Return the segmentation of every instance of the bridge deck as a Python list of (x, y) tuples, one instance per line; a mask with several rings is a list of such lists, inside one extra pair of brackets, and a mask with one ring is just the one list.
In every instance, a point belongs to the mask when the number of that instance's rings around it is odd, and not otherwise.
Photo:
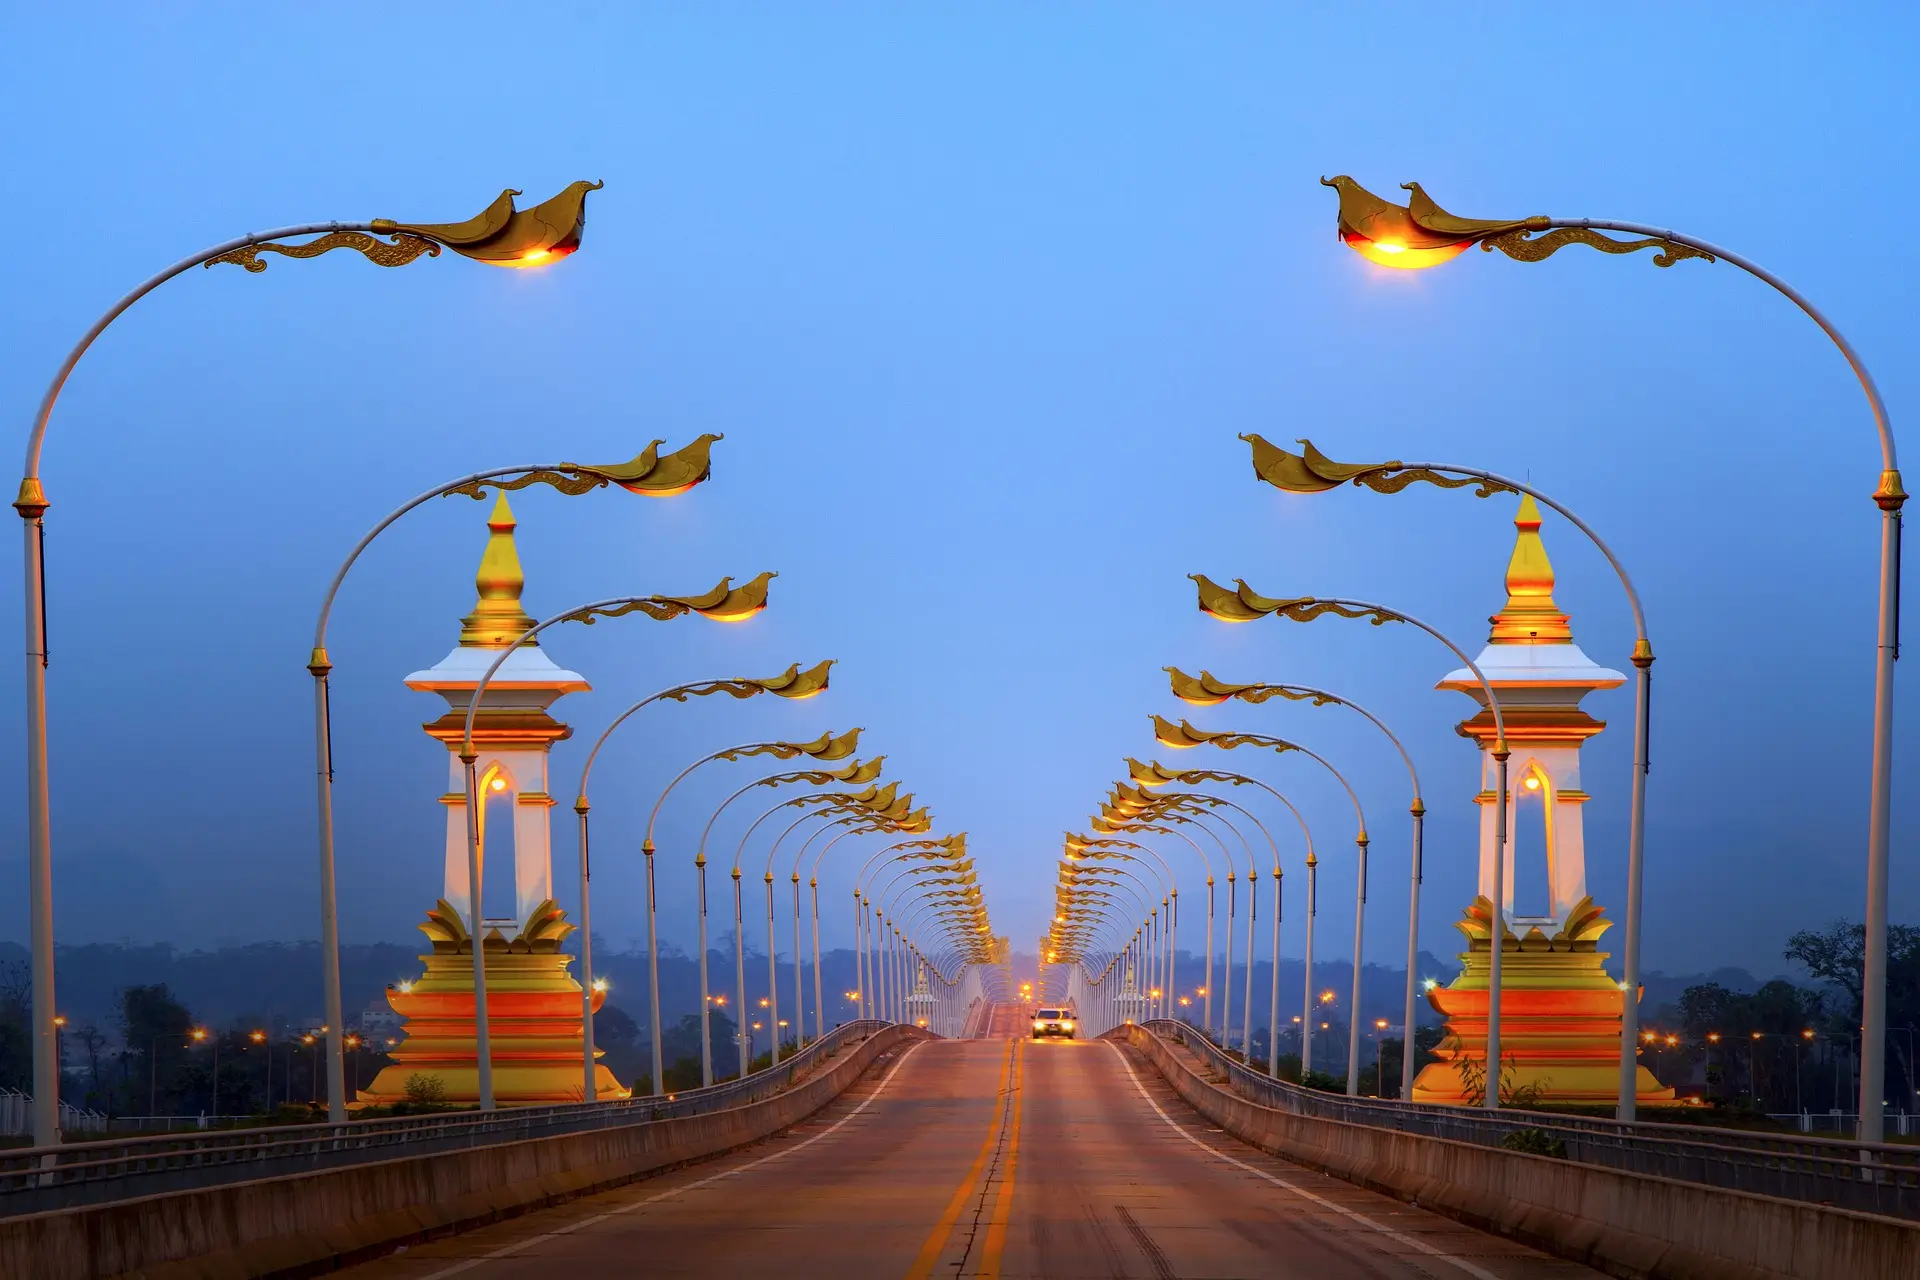
[(1598, 1274), (1263, 1154), (1215, 1130), (1178, 1100), (1135, 1052), (1109, 1043), (979, 1039), (925, 1043), (896, 1053), (810, 1123), (749, 1149), (612, 1192), (408, 1250), (354, 1270), (363, 1280), (497, 1280), (568, 1275), (855, 1277), (1296, 1277), (1317, 1279), (1471, 1276), (1484, 1280), (1529, 1280)]

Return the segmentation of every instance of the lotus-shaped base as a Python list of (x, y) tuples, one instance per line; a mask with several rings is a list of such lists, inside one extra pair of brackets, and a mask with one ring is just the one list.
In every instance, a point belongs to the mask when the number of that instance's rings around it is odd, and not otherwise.
[[(1615, 1102), (1619, 1094), (1620, 1031), (1624, 992), (1602, 967), (1607, 954), (1596, 951), (1597, 939), (1610, 925), (1588, 898), (1576, 906), (1564, 927), (1551, 937), (1537, 927), (1520, 937), (1502, 923), (1502, 1091), (1533, 1090), (1542, 1102)], [(1429, 1004), (1446, 1017), (1450, 1034), (1414, 1082), (1413, 1101), (1452, 1104), (1477, 1103), (1476, 1075), (1484, 1077), (1488, 1018), (1491, 903), (1480, 896), (1457, 925), (1469, 938), (1461, 975), (1449, 986), (1428, 991)], [(1672, 1103), (1675, 1095), (1644, 1067), (1638, 1067), (1636, 1097), (1641, 1104)]]
[[(569, 972), (573, 958), (554, 949), (524, 950), (525, 935), (510, 943), (490, 937), (484, 949), (495, 1097), (500, 1106), (576, 1102), (584, 1099), (582, 989)], [(389, 1105), (406, 1099), (406, 1082), (415, 1075), (438, 1078), (446, 1103), (477, 1103), (479, 1096), (471, 945), (462, 938), (442, 940), (427, 928), (436, 945), (433, 953), (422, 957), (426, 972), (406, 989), (388, 988), (388, 1002), (405, 1020), (406, 1038), (389, 1053), (393, 1060), (359, 1096), (356, 1105)], [(605, 1066), (595, 1064), (597, 1100), (623, 1099), (631, 1095)], [(550, 921), (560, 913), (545, 903), (529, 923)], [(604, 992), (594, 992), (592, 1004), (596, 1012), (605, 1000)]]

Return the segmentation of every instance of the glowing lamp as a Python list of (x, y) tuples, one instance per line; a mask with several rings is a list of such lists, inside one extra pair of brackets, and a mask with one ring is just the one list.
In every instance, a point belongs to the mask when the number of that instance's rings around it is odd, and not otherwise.
[(497, 776), (491, 780), (490, 785), (491, 789), (496, 792), (500, 792), (505, 790), (507, 785), (504, 779)]
[(403, 232), (451, 249), (457, 254), (489, 265), (511, 268), (535, 268), (557, 261), (578, 249), (584, 228), (586, 195), (602, 185), (597, 182), (576, 182), (533, 209), (517, 210), (513, 198), (521, 192), (509, 188), (477, 216), (458, 224), (412, 224), (376, 219), (373, 229), (384, 233)]
[(1370, 239), (1358, 232), (1342, 228), (1341, 239), (1353, 250), (1377, 265), (1401, 270), (1421, 269), (1440, 265), (1460, 255), (1475, 242), (1470, 239), (1415, 247), (1398, 238)]
[(1526, 790), (1535, 792), (1539, 791), (1541, 784), (1539, 778), (1535, 775), (1529, 774), (1524, 781), (1524, 786)]

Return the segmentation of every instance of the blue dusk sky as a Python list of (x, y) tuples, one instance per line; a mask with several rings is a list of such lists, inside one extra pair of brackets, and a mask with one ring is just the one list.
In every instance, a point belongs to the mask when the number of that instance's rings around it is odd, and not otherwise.
[[(586, 744), (625, 705), (666, 684), (838, 659), (826, 697), (649, 709), (596, 766), (595, 926), (617, 946), (643, 935), (640, 827), (661, 786), (689, 760), (733, 743), (857, 726), (946, 831), (968, 831), (997, 927), (1030, 948), (1048, 912), (1061, 830), (1080, 827), (1127, 755), (1154, 758), (1148, 714), (1178, 715), (1161, 667), (1325, 685), (1390, 719), (1417, 754), (1430, 811), (1423, 937), (1441, 955), (1473, 890), (1475, 751), (1453, 731), (1470, 701), (1432, 686), (1454, 663), (1415, 632), (1331, 621), (1226, 627), (1195, 612), (1192, 571), (1267, 592), (1371, 597), (1426, 617), (1477, 649), (1502, 598), (1514, 502), (1432, 490), (1289, 497), (1255, 481), (1239, 433), (1311, 438), (1336, 458), (1439, 458), (1529, 478), (1608, 536), (1640, 584), (1658, 653), (1646, 880), (1648, 965), (1778, 971), (1787, 933), (1863, 910), (1880, 461), (1866, 404), (1833, 347), (1783, 299), (1733, 267), (1568, 250), (1536, 266), (1476, 252), (1432, 273), (1382, 271), (1338, 245), (1328, 174), (1392, 194), (1409, 178), (1466, 216), (1580, 215), (1670, 225), (1734, 248), (1793, 281), (1851, 335), (1898, 418), (1911, 403), (1914, 241), (1888, 221), (1918, 203), (1913, 7), (1673, 6), (1656, 15), (1512, 6), (1467, 19), (1409, 6), (1199, 5), (487, 4), (423, 11), (78, 3), (6, 6), (0, 20), (5, 195), (15, 246), (0, 264), (0, 398), (17, 447), (64, 352), (118, 295), (173, 260), (248, 229), (330, 219), (463, 220), (511, 185), (531, 204), (578, 178), (600, 179), (582, 252), (548, 271), (494, 271), (449, 255), (386, 271), (352, 255), (187, 273), (129, 311), (79, 366), (47, 442), (56, 921), (62, 941), (217, 942), (318, 936), (308, 636), (328, 576), (362, 531), (404, 498), (464, 472), (513, 462), (626, 459), (647, 442), (721, 431), (711, 483), (678, 500), (515, 495), (532, 613), (630, 592), (683, 593), (777, 569), (771, 608), (744, 627), (628, 619), (553, 635), (548, 652), (594, 684), (555, 707), (577, 735), (554, 750), (554, 793), (570, 798)], [(342, 930), (348, 941), (405, 940), (440, 891), (447, 752), (419, 730), (443, 705), (401, 681), (446, 654), (471, 603), (487, 508), (458, 497), (419, 510), (378, 543), (346, 586), (333, 622)], [(1368, 958), (1405, 955), (1407, 793), (1397, 759), (1365, 723), (1339, 710), (1272, 704), (1194, 711), (1196, 724), (1292, 735), (1352, 772), (1374, 835)], [(1621, 915), (1632, 708), (1625, 688), (1585, 703), (1611, 727), (1585, 751), (1590, 891)], [(1297, 797), (1323, 845), (1322, 954), (1344, 955), (1354, 875), (1345, 797), (1304, 760), (1233, 756)], [(1628, 669), (1631, 619), (1603, 560), (1561, 521), (1544, 528), (1577, 640), (1600, 664)], [(658, 832), (663, 936), (692, 948), (693, 840), (717, 799), (754, 774), (715, 765), (674, 793)], [(1901, 673), (1892, 917), (1919, 924), (1916, 674)], [(0, 790), (0, 937), (26, 939), (23, 786)], [(0, 683), (0, 776), (22, 776), (19, 676)], [(572, 910), (575, 842), (567, 807), (555, 809), (555, 880)], [(850, 859), (825, 874), (829, 944), (845, 939)], [(1522, 836), (1522, 895), (1540, 893), (1538, 836)], [(20, 591), (6, 590), (0, 629), (20, 635)], [(723, 863), (751, 811), (722, 817)], [(1285, 949), (1300, 950), (1295, 875)]]

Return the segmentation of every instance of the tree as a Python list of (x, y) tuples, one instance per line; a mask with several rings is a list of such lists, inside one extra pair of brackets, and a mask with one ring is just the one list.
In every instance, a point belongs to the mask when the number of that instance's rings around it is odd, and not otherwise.
[(131, 1113), (152, 1113), (152, 1109), (177, 1101), (179, 1076), (186, 1059), (193, 1018), (187, 1008), (174, 998), (167, 984), (128, 987), (122, 994), (122, 1033), (128, 1054), (132, 1056), (134, 1069), (126, 1083), (125, 1109)]
[[(1861, 1024), (1863, 1007), (1865, 926), (1841, 920), (1830, 923), (1824, 930), (1802, 930), (1790, 936), (1783, 955), (1805, 967), (1813, 976), (1845, 990), (1849, 1001), (1844, 1025), (1834, 1030), (1856, 1035)], [(1920, 1031), (1920, 927), (1890, 924), (1887, 931), (1887, 1027)], [(1916, 1066), (1909, 1051), (1910, 1041), (1906, 1035), (1890, 1035), (1887, 1042), (1904, 1082), (1897, 1096), (1913, 1098), (1917, 1087)]]
[(23, 1090), (31, 1088), (32, 1056), (30, 1029), (30, 974), (27, 966), (17, 961), (0, 962), (0, 1088)]

